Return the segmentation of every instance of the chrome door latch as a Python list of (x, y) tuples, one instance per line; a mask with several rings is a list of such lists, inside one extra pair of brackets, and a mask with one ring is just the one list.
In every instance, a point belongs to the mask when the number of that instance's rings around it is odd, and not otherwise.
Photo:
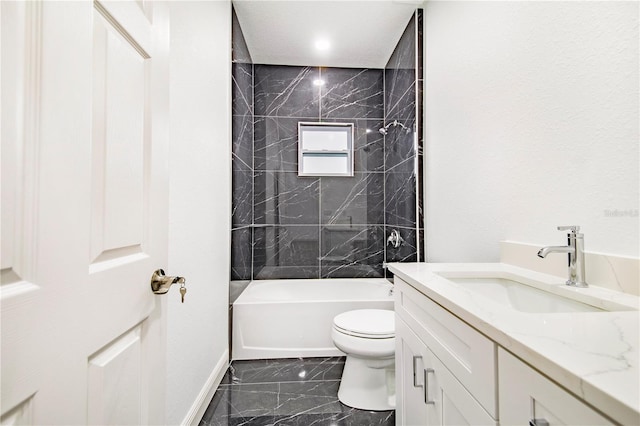
[(167, 276), (163, 269), (157, 269), (153, 274), (151, 280), (151, 289), (154, 294), (164, 294), (168, 292), (170, 288), (173, 284), (179, 284), (180, 286), (181, 301), (184, 303), (184, 297), (187, 291), (186, 286), (186, 281), (184, 277), (176, 276)]

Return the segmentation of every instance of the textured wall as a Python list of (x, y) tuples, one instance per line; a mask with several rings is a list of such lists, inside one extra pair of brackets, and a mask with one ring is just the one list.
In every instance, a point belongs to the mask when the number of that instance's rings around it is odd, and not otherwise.
[(555, 230), (556, 225), (582, 225), (586, 250), (639, 257), (639, 59), (638, 2), (425, 2), (426, 181), (427, 255), (429, 261), (497, 261), (499, 257), (499, 240), (510, 240), (544, 245), (565, 243), (565, 235)]
[(217, 57), (230, 58), (231, 1), (203, 2), (171, 2), (170, 123), (171, 136), (169, 254), (168, 273), (186, 276), (188, 292), (182, 305), (176, 288), (166, 296), (168, 307), (166, 425), (182, 424), (188, 413), (192, 415), (201, 391), (212, 385), (217, 373), (226, 368), (228, 357), (227, 319), (230, 257), (229, 253), (231, 156), (230, 130), (231, 79), (229, 63)]

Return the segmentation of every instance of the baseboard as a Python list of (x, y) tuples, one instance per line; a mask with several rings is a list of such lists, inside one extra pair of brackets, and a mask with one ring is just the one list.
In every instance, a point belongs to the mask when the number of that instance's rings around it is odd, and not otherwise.
[(198, 425), (204, 413), (212, 399), (214, 394), (226, 371), (229, 363), (229, 353), (227, 349), (221, 357), (207, 380), (187, 414), (181, 423), (183, 425)]

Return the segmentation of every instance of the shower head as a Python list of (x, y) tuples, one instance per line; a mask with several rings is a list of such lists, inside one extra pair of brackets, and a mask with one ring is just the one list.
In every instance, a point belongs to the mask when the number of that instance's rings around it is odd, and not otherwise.
[(395, 127), (399, 126), (407, 132), (405, 133), (410, 133), (411, 131), (412, 130), (396, 120), (393, 120), (395, 121), (389, 123), (385, 126), (379, 129), (380, 134), (385, 135), (389, 134), (388, 133), (388, 129), (391, 127)]

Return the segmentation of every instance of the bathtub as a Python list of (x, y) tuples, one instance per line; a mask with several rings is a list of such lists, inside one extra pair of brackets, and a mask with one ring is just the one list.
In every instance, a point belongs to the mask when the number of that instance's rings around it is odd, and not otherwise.
[(331, 337), (332, 320), (338, 314), (349, 310), (371, 308), (393, 310), (393, 296), (389, 293), (393, 286), (385, 279), (317, 279), (313, 280), (263, 280), (251, 282), (244, 291), (233, 304), (232, 319), (232, 360), (304, 357), (338, 356), (345, 355), (334, 346)]

